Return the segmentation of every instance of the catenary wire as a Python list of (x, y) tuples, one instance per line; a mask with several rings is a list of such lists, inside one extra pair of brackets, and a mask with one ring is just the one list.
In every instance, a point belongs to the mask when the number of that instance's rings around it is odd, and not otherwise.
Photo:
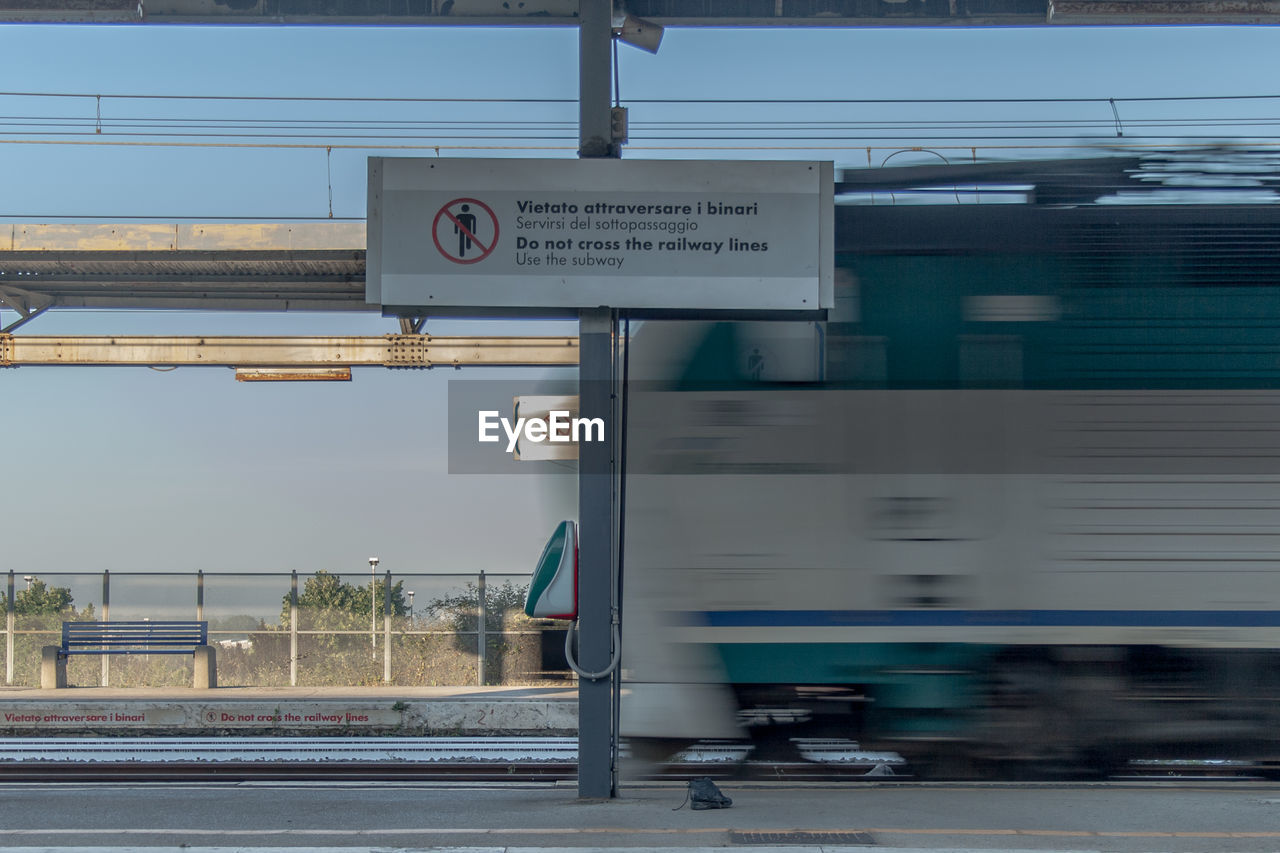
[[(956, 104), (995, 103), (1024, 104), (1091, 103), (1108, 104), (1113, 101), (1119, 103), (1198, 101), (1253, 101), (1280, 100), (1280, 94), (1257, 94), (1105, 97), (1099, 96), (999, 98), (629, 98), (628, 103), (724, 104)], [(338, 96), (254, 95), (194, 94), (0, 91), (0, 97), (32, 97), (130, 100), (251, 101), (296, 102), (417, 103), (501, 103), (511, 104), (534, 103), (579, 104), (577, 97), (555, 98), (513, 97), (497, 98)]]

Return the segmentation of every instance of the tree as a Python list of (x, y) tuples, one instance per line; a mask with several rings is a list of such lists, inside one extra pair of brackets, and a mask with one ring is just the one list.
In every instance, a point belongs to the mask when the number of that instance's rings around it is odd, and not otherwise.
[[(426, 612), (433, 617), (443, 618), (455, 631), (468, 632), (477, 630), (480, 598), (478, 584), (468, 583), (462, 593), (435, 599), (425, 606)], [(515, 585), (508, 581), (499, 586), (486, 586), (485, 597), (487, 627), (491, 629), (504, 623), (511, 611), (523, 611), (529, 585)]]
[[(27, 615), (74, 613), (72, 593), (68, 587), (49, 587), (46, 582), (38, 578), (33, 578), (26, 589), (17, 591), (14, 597), (14, 613)], [(0, 606), (7, 610), (8, 604), (7, 596), (0, 593)]]
[[(508, 581), (499, 586), (486, 586), (484, 595), (486, 636), (485, 649), (485, 683), (495, 684), (502, 683), (507, 673), (510, 655), (518, 646), (505, 632), (512, 623), (527, 622), (524, 618), (523, 609), (528, 586), (513, 584)], [(469, 652), (477, 647), (481, 596), (478, 584), (468, 583), (462, 593), (435, 599), (425, 606), (425, 610), (430, 616), (441, 619), (456, 632), (455, 648)]]
[[(384, 614), (385, 592), (385, 579), (377, 579), (374, 584), (372, 604), (370, 600), (370, 585), (366, 583), (344, 583), (339, 576), (322, 570), (306, 580), (298, 596), (298, 607), (325, 615), (326, 627), (337, 629), (363, 627), (375, 612), (380, 617)], [(390, 589), (392, 616), (405, 616), (408, 612), (402, 581), (396, 581)], [(283, 595), (281, 624), (287, 628), (290, 623), (290, 594)]]

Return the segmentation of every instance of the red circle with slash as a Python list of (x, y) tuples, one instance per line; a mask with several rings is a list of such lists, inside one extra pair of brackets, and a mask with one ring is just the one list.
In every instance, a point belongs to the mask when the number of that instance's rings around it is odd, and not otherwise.
[[(489, 206), (474, 198), (457, 198), (446, 203), (435, 215), (432, 226), (433, 242), (440, 253), (449, 261), (460, 264), (473, 264), (485, 259), (492, 253), (498, 242), (499, 231), (498, 218)], [(468, 213), (473, 219), (474, 224), (469, 224), (461, 220), (459, 215), (465, 212), (454, 208), (462, 205), (473, 205), (488, 216), (491, 226), (492, 236), (487, 245), (478, 238), (475, 232), (486, 230), (478, 227), (481, 217), (478, 213)], [(442, 244), (440, 233), (441, 226), (447, 228), (451, 224), (458, 237), (457, 251), (451, 251)], [(472, 246), (478, 248), (480, 253), (474, 257), (466, 257), (466, 250)], [(446, 240), (452, 238), (454, 234), (449, 234)], [(455, 248), (450, 242), (450, 249)]]

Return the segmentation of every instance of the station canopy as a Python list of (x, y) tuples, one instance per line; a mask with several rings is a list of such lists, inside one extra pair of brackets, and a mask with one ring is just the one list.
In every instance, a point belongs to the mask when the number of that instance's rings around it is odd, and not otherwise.
[[(665, 26), (951, 26), (1269, 24), (1280, 23), (1280, 0), (987, 0), (627, 0), (626, 13)], [(424, 25), (577, 25), (578, 0), (524, 0), (518, 3), (501, 0), (88, 0), (0, 0), (0, 22), (293, 24)]]

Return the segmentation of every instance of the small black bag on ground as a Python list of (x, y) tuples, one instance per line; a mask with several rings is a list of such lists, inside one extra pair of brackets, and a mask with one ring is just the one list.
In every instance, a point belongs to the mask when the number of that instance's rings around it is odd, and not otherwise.
[(709, 777), (701, 777), (690, 780), (688, 784), (688, 793), (691, 810), (699, 810), (729, 808), (732, 804), (732, 800), (723, 794)]

